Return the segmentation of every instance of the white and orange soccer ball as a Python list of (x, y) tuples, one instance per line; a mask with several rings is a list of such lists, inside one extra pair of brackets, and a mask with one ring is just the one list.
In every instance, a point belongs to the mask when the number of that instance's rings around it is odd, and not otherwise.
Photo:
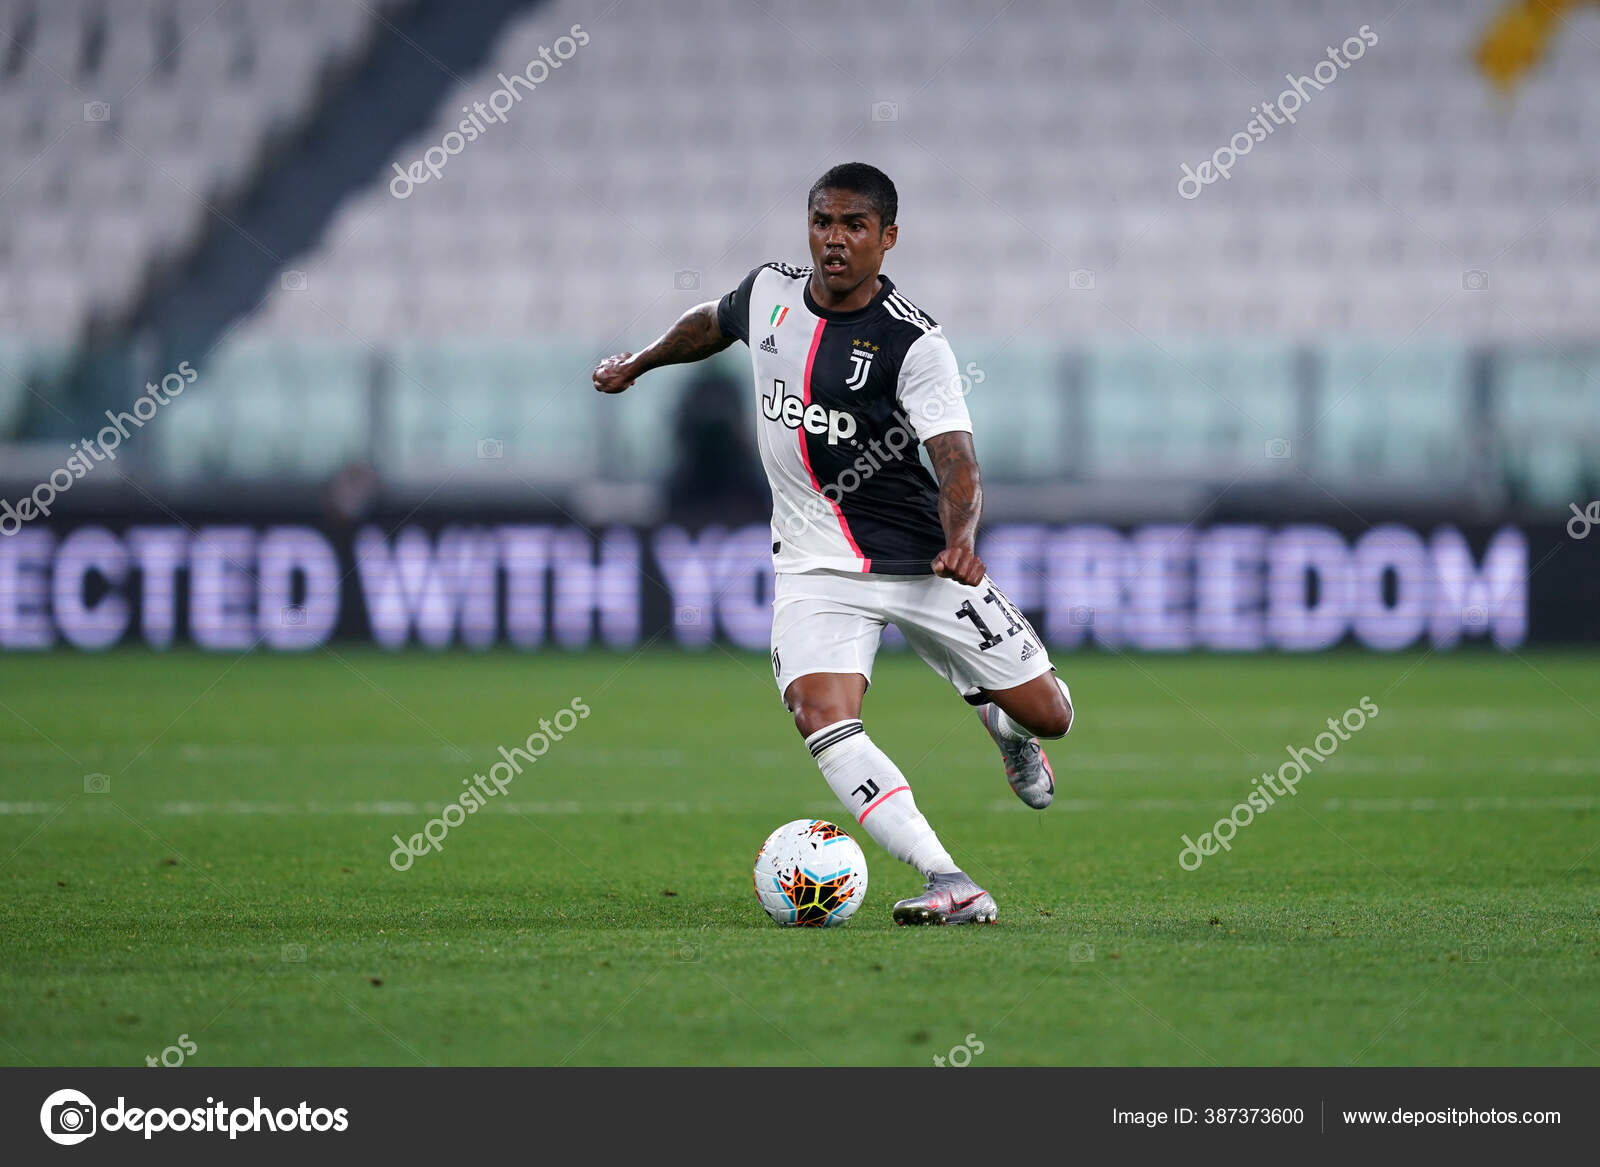
[(837, 825), (818, 819), (801, 819), (786, 824), (773, 831), (757, 854), (753, 876), (756, 894), (764, 910), (778, 925), (828, 927), (843, 923), (857, 911), (867, 892), (868, 874), (865, 857), (859, 845)]

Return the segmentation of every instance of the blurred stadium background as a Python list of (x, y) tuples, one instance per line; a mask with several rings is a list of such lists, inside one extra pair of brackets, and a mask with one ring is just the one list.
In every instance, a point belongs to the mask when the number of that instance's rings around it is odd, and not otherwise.
[[(0, 647), (196, 642), (208, 648), (307, 647), (339, 635), (393, 644), (629, 645), (659, 634), (693, 647), (720, 636), (759, 649), (766, 637), (765, 489), (752, 460), (744, 352), (653, 375), (619, 401), (593, 394), (588, 374), (598, 356), (644, 345), (688, 305), (720, 295), (760, 261), (804, 259), (804, 191), (828, 164), (859, 157), (883, 167), (900, 186), (902, 236), (885, 270), (944, 326), (973, 382), (969, 399), (988, 485), (986, 554), (995, 573), (1063, 648), (1091, 639), (1146, 648), (1320, 648), (1352, 637), (1373, 647), (1599, 638), (1587, 526), (1600, 483), (1600, 15), (1587, 3), (1412, 0), (1360, 14), (1333, 0), (820, 4), (334, 0), (0, 0), (0, 495), (13, 510), (0, 521)], [(1303, 108), (1209, 183), (1181, 186), (1299, 76)], [(84, 458), (78, 444), (99, 434), (115, 459)]]

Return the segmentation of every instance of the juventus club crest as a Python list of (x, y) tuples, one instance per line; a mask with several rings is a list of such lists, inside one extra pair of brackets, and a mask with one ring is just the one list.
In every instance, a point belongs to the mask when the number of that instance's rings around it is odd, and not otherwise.
[(866, 383), (871, 367), (876, 352), (856, 350), (849, 354), (852, 366), (851, 373), (845, 383), (847, 388), (853, 391), (861, 389)]

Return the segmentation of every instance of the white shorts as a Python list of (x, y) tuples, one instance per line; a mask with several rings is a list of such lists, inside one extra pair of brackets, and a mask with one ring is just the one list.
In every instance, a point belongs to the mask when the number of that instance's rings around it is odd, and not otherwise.
[(796, 678), (813, 673), (861, 673), (869, 682), (883, 627), (895, 623), (918, 655), (969, 700), (982, 691), (1017, 687), (1053, 669), (1044, 645), (1025, 617), (1010, 603), (987, 576), (976, 588), (934, 575), (909, 577), (821, 571), (776, 574), (772, 633), (772, 662), (780, 696)]

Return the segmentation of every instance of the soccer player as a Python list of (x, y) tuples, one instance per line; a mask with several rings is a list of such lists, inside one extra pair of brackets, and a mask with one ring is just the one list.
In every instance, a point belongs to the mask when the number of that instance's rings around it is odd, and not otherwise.
[[(620, 394), (651, 368), (708, 358), (740, 340), (751, 349), (759, 451), (771, 486), (775, 586), (771, 664), (785, 704), (833, 792), (880, 846), (925, 876), (924, 892), (894, 905), (898, 924), (994, 922), (998, 911), (993, 897), (959, 868), (917, 806), (906, 777), (866, 733), (860, 716), (882, 630), (892, 620), (915, 651), (969, 702), (1001, 752), (1010, 786), (1026, 804), (1042, 811), (1054, 797), (1053, 771), (1037, 739), (1063, 737), (1073, 724), (1072, 702), (1031, 625), (990, 580), (974, 548), (981, 510), (980, 477), (957, 362), (939, 326), (879, 272), (897, 237), (898, 194), (888, 176), (869, 164), (849, 163), (830, 168), (808, 192), (810, 267), (768, 263), (752, 270), (733, 292), (692, 308), (644, 351), (609, 356), (592, 373), (597, 391)], [(936, 481), (918, 457), (926, 446)]]

